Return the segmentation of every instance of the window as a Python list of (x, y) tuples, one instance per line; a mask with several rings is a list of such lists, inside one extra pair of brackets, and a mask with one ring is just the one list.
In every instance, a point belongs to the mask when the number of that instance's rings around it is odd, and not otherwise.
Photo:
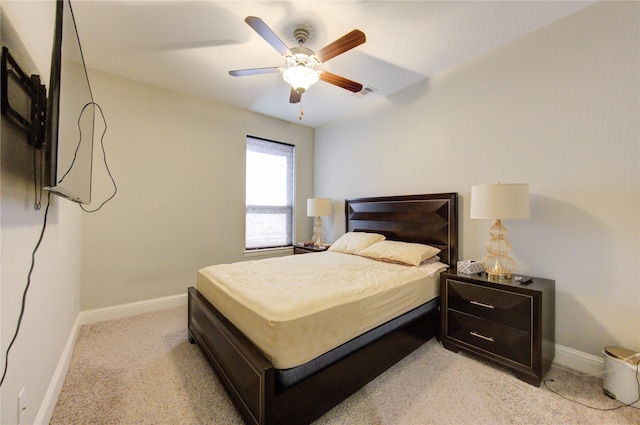
[(272, 248), (292, 245), (294, 168), (294, 158), (295, 146), (256, 138), (248, 136), (246, 148), (246, 210), (245, 243), (246, 249)]

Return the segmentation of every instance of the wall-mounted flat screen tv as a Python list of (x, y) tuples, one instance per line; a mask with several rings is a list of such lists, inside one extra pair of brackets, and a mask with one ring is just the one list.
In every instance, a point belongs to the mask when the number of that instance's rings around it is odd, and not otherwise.
[(44, 173), (44, 189), (78, 203), (87, 204), (91, 202), (91, 185), (95, 110), (90, 86), (71, 4), (69, 0), (58, 0), (56, 4), (56, 17), (47, 110), (47, 122), (45, 138)]

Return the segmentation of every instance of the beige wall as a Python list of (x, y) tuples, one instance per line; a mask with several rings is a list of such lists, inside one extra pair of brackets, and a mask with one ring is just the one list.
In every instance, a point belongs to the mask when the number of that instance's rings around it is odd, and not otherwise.
[[(640, 2), (602, 2), (524, 38), (391, 96), (363, 111), (316, 130), (316, 195), (342, 199), (352, 197), (455, 191), (460, 195), (461, 259), (481, 258), (491, 222), (469, 219), (470, 186), (500, 181), (529, 183), (531, 195), (531, 220), (505, 221), (519, 272), (556, 280), (556, 343), (600, 357), (604, 345), (620, 345), (640, 351), (640, 251), (639, 58), (638, 51)], [(329, 237), (333, 240), (345, 230), (341, 205), (327, 225)]]
[[(84, 215), (82, 231), (82, 309), (86, 310), (166, 296), (186, 293), (187, 287), (195, 284), (196, 270), (208, 265), (243, 260), (245, 197), (245, 138), (247, 134), (296, 145), (296, 239), (309, 239), (313, 223), (306, 215), (306, 198), (313, 196), (313, 130), (305, 127), (148, 85), (90, 70), (90, 77), (95, 99), (102, 107), (109, 127), (104, 139), (108, 163), (118, 187), (118, 194), (97, 213)], [(112, 188), (101, 159), (101, 150), (97, 142), (95, 149), (93, 203), (97, 204), (108, 197)], [(105, 128), (98, 117), (96, 135)]]
[[(73, 203), (52, 195), (45, 233), (36, 255), (20, 331), (9, 355), (7, 374), (1, 390), (0, 424), (17, 424), (17, 396), (24, 387), (27, 403), (23, 423), (35, 423), (42, 400), (55, 398), (55, 389), (49, 387), (79, 311), (80, 297), (80, 248), (81, 210)], [(4, 371), (5, 352), (15, 332), (24, 290), (26, 286), (33, 252), (42, 229), (47, 201), (44, 194), (41, 211), (34, 211), (33, 151), (28, 145), (24, 131), (2, 116), (1, 130), (0, 197), (1, 237), (0, 266), (0, 328), (2, 353), (0, 370)], [(28, 2), (2, 1), (2, 45), (6, 45), (22, 69), (29, 74), (38, 74), (48, 89), (55, 2)], [(17, 106), (22, 96), (18, 95), (12, 105)], [(10, 85), (9, 96), (17, 93)], [(39, 417), (40, 421), (47, 422), (46, 418)]]

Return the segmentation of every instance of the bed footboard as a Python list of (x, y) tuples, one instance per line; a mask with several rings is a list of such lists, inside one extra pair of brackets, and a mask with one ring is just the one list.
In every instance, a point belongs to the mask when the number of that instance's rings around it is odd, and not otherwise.
[(190, 287), (188, 291), (188, 323), (189, 337), (192, 342), (197, 342), (213, 366), (234, 402), (247, 423), (258, 424), (267, 424), (272, 423), (273, 392), (275, 387), (274, 367), (250, 341), (194, 288)]

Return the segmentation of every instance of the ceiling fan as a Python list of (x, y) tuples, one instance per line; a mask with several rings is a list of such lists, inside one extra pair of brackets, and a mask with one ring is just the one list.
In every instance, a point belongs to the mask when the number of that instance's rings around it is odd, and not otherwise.
[(299, 28), (294, 31), (294, 37), (298, 43), (298, 46), (290, 48), (286, 46), (270, 28), (258, 17), (249, 16), (244, 21), (249, 25), (277, 51), (286, 59), (286, 67), (271, 67), (234, 70), (228, 72), (233, 76), (243, 76), (274, 73), (282, 73), (284, 78), (291, 86), (290, 103), (296, 103), (300, 102), (302, 94), (312, 85), (320, 80), (356, 93), (362, 90), (363, 85), (327, 71), (313, 69), (317, 65), (323, 63), (365, 42), (366, 38), (363, 32), (356, 29), (352, 31), (316, 52), (302, 45), (309, 39), (309, 31), (304, 28)]

